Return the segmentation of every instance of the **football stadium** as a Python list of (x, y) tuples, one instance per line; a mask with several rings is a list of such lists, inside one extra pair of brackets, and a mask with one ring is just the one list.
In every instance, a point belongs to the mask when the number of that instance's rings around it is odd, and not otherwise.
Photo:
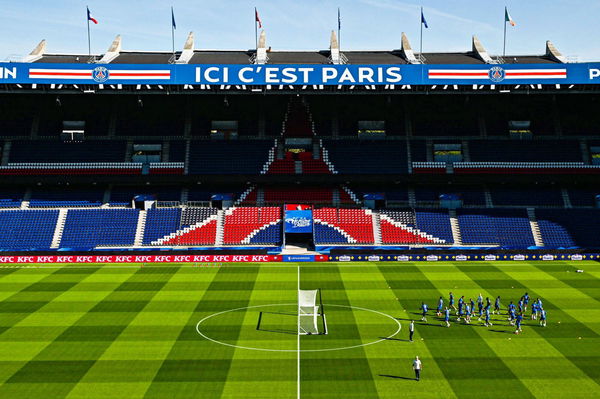
[[(116, 36), (104, 52), (54, 53), (44, 39), (25, 57), (0, 63), (0, 398), (15, 398), (599, 398), (600, 391), (600, 62), (579, 62), (564, 55), (551, 41), (531, 44), (531, 55), (495, 54), (474, 34), (461, 51), (423, 52), (421, 39), (402, 33), (396, 49), (351, 51), (340, 46), (340, 11), (326, 50), (290, 51), (274, 50), (255, 8), (256, 46), (242, 50), (205, 50), (190, 32), (182, 47), (152, 51), (128, 50), (126, 37)], [(87, 9), (87, 35), (98, 21)], [(515, 23), (506, 8), (504, 28)], [(421, 31), (429, 27), (421, 8)], [(171, 8), (172, 33), (177, 25)]]

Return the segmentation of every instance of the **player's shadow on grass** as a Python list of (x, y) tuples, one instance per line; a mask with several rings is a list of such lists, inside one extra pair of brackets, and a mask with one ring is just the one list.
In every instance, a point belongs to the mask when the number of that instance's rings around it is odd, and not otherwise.
[(503, 330), (490, 329), (489, 331), (499, 333), (513, 334), (515, 332), (511, 331)]
[(446, 325), (439, 324), (427, 323), (418, 323), (418, 325), (430, 327), (435, 327), (446, 328)]
[(396, 379), (409, 380), (415, 381), (417, 379), (415, 378), (406, 377), (400, 376), (389, 375), (383, 374), (379, 374), (380, 377), (384, 377)]

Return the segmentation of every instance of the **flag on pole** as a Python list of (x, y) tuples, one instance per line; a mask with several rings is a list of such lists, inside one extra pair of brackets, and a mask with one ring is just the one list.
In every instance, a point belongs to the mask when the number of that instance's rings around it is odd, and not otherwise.
[(257, 10), (255, 7), (255, 22), (258, 23), (258, 27), (262, 29), (262, 23)]
[(89, 7), (85, 7), (87, 8), (87, 17), (88, 21), (92, 21), (94, 24), (98, 24), (98, 21), (94, 18), (93, 18), (89, 9)]
[(172, 17), (172, 28), (175, 29), (176, 29), (176, 22), (175, 20), (173, 7), (171, 7)]
[(423, 9), (421, 7), (421, 23), (425, 26), (423, 27), (428, 28), (428, 25), (423, 13)]
[(341, 18), (340, 9), (338, 6), (338, 30), (341, 30)]
[(511, 23), (510, 24), (512, 27), (516, 26), (516, 24), (510, 15), (507, 9), (507, 7), (505, 7), (505, 22)]

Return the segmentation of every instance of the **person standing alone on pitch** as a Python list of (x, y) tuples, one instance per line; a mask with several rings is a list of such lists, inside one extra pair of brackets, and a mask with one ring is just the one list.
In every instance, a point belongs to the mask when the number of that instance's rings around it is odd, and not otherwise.
[(414, 361), (413, 362), (413, 369), (415, 372), (415, 380), (418, 381), (420, 380), (420, 373), (422, 366), (421, 362), (418, 356), (416, 356)]
[(409, 326), (409, 341), (412, 342), (413, 342), (414, 328), (414, 320), (411, 320)]

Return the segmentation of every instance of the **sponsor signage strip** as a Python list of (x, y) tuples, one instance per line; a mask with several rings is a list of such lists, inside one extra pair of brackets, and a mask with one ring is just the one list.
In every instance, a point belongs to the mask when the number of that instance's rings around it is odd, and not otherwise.
[(103, 64), (94, 66), (89, 64), (1, 63), (0, 68), (0, 84), (39, 84), (154, 84), (181, 85), (293, 85), (395, 85), (443, 85), (540, 84), (600, 84), (600, 63), (548, 64), (492, 64), (470, 65), (353, 65), (290, 64), (278, 65), (230, 64), (204, 64), (200, 65), (178, 64), (159, 65), (145, 64)]
[(540, 261), (563, 260), (572, 260), (576, 261), (583, 260), (600, 260), (600, 253), (586, 254), (579, 254), (575, 253), (569, 254), (545, 254), (541, 253), (535, 254), (512, 254), (508, 255), (504, 254), (474, 253), (469, 254), (447, 254), (443, 255), (427, 254), (387, 255), (383, 254), (377, 255), (370, 254), (360, 255), (329, 255), (329, 261), (336, 262), (354, 262), (387, 261), (409, 262), (422, 261), (430, 262), (443, 261), (530, 261), (535, 260)]
[[(80, 264), (93, 263), (116, 264), (143, 263), (201, 263), (224, 262), (278, 262), (282, 261), (282, 255), (66, 255), (30, 256), (24, 255), (4, 256), (0, 255), (0, 264), (48, 264), (59, 263)], [(326, 256), (323, 260), (327, 260)]]
[(513, 254), (509, 255), (501, 254), (494, 254), (479, 253), (475, 254), (453, 254), (449, 255), (421, 254), (397, 255), (377, 254), (355, 255), (246, 255), (32, 255), (0, 255), (0, 264), (86, 264), (101, 263), (106, 264), (173, 263), (212, 263), (221, 262), (225, 263), (258, 262), (324, 262), (328, 261), (339, 262), (353, 262), (394, 261), (401, 262), (408, 261), (412, 262), (417, 261), (433, 262), (440, 261), (527, 261), (535, 260), (540, 261), (558, 261), (571, 260), (575, 261), (588, 260), (600, 260), (600, 253), (584, 254), (573, 253), (569, 254)]

